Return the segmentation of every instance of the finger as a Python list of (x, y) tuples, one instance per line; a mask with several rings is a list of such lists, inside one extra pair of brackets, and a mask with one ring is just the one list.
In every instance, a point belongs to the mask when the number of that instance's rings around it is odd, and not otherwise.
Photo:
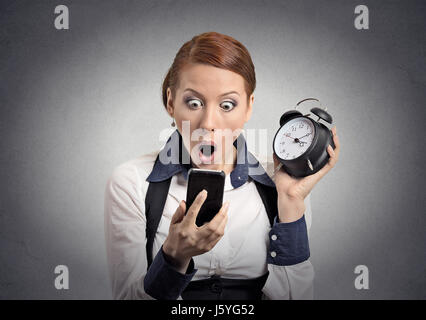
[(224, 228), (222, 229), (218, 229), (217, 232), (212, 233), (207, 240), (206, 246), (208, 249), (209, 252), (222, 238), (224, 234), (224, 230), (226, 225), (227, 219), (227, 217), (222, 223), (220, 228)]
[(274, 152), (273, 155), (274, 169), (280, 164), (278, 163), (280, 163), (275, 154)]
[[(335, 125), (332, 129), (333, 140), (335, 147), (334, 149), (329, 147), (328, 150), (328, 152), (330, 156), (330, 160), (328, 164), (331, 167), (333, 167), (338, 160), (339, 159), (340, 147), (340, 143), (339, 138), (337, 135), (337, 129)], [(331, 153), (329, 149), (333, 149)]]
[(339, 137), (336, 135), (334, 139), (334, 143), (336, 148), (335, 148), (334, 152), (335, 151), (337, 161), (339, 158), (340, 151), (341, 149), (340, 144)]
[(327, 171), (332, 168), (333, 168), (337, 161), (336, 154), (331, 145), (330, 144), (327, 148), (327, 151), (329, 155), (329, 159), (327, 164), (323, 167), (327, 170), (324, 171)]
[(179, 205), (172, 217), (170, 225), (171, 224), (175, 224), (180, 222), (184, 218), (186, 209), (186, 204), (184, 200), (182, 200), (179, 204)]
[(196, 218), (200, 209), (207, 197), (207, 192), (206, 190), (202, 190), (197, 196), (194, 201), (190, 208), (189, 208), (187, 213), (184, 219), (187, 223), (191, 224), (195, 224)]
[(226, 214), (225, 218), (222, 220), (217, 228), (207, 239), (208, 243), (209, 242), (215, 241), (218, 238), (222, 238), (225, 232), (225, 228), (228, 220), (228, 215)]
[(273, 175), (277, 174), (276, 173), (281, 171), (282, 172), (282, 170), (281, 170), (282, 164), (279, 160), (275, 154), (274, 152), (273, 155), (273, 161), (274, 165), (273, 170)]
[(333, 140), (335, 147), (334, 152), (335, 150), (336, 157), (338, 161), (340, 150), (340, 143), (339, 138), (337, 134), (337, 129), (338, 128), (334, 127), (332, 129), (333, 136)]
[(200, 227), (199, 230), (200, 231), (202, 236), (207, 237), (209, 237), (212, 233), (216, 231), (223, 221), (223, 220), (227, 219), (227, 215), (229, 206), (229, 202), (228, 201), (224, 203), (219, 211), (210, 222), (207, 223)]
[(228, 219), (228, 215), (227, 214), (223, 220), (221, 220), (220, 224), (215, 230), (209, 231), (207, 230), (207, 224), (203, 225), (206, 229), (204, 230), (203, 231), (204, 235), (200, 236), (199, 241), (200, 244), (209, 251), (210, 250), (214, 247), (217, 242), (223, 237), (227, 223)]
[(209, 230), (207, 225), (208, 223), (204, 224), (200, 229), (201, 229), (198, 242), (201, 247), (202, 247), (204, 251), (210, 251), (217, 243), (223, 236), (225, 232), (225, 228), (228, 220), (228, 216), (227, 211), (225, 211), (226, 213), (224, 219), (222, 219), (219, 225), (216, 230), (212, 230), (212, 231)]
[(335, 158), (336, 156), (335, 151), (330, 144), (329, 146), (328, 144), (327, 150), (329, 154), (329, 155), (331, 158)]

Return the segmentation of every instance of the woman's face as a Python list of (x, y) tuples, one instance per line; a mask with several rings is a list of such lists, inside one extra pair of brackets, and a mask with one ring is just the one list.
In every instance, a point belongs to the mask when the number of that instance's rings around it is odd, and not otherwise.
[(232, 170), (236, 157), (236, 153), (232, 143), (238, 136), (251, 115), (252, 107), (254, 98), (253, 93), (248, 100), (245, 88), (245, 81), (243, 77), (231, 71), (203, 64), (189, 64), (180, 72), (178, 87), (173, 98), (169, 87), (167, 91), (167, 112), (173, 117), (182, 136), (185, 146), (190, 153), (193, 164), (200, 168), (222, 170), (228, 173)]

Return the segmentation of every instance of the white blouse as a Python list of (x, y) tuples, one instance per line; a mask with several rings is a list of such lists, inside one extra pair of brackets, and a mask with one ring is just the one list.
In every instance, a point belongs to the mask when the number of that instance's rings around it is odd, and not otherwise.
[[(233, 278), (244, 279), (260, 277), (269, 271), (269, 275), (263, 289), (263, 299), (313, 299), (313, 286), (314, 270), (309, 260), (290, 266), (280, 266), (266, 263), (270, 241), (268, 235), (271, 228), (265, 208), (254, 183), (250, 178), (243, 186), (234, 189), (227, 174), (225, 180), (224, 201), (230, 201), (227, 223), (224, 235), (211, 251), (193, 258), (197, 271), (192, 280), (204, 279), (216, 274), (224, 278)], [(149, 183), (145, 180), (152, 170), (158, 151), (126, 162), (116, 167), (107, 183), (105, 193), (105, 234), (108, 265), (114, 299), (154, 299), (144, 291), (143, 282), (147, 272), (145, 198)], [(153, 260), (167, 236), (171, 219), (181, 200), (186, 199), (186, 181), (181, 172), (172, 178), (169, 191), (153, 245)], [(308, 231), (311, 223), (311, 215), (310, 196), (305, 199), (306, 210), (305, 215)]]

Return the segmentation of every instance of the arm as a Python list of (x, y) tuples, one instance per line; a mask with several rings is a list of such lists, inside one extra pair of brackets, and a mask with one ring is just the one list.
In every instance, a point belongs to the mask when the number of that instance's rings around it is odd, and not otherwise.
[(181, 294), (198, 270), (194, 268), (194, 260), (191, 258), (185, 273), (178, 271), (170, 257), (165, 254), (162, 246), (157, 254), (148, 270), (147, 274), (144, 280), (144, 286), (148, 294), (156, 299), (167, 300), (175, 300), (179, 298)]
[(190, 281), (197, 270), (194, 266), (192, 258), (188, 267), (179, 272), (164, 252), (162, 246), (153, 261), (147, 272), (146, 243), (146, 219), (142, 200), (144, 196), (141, 182), (135, 167), (125, 164), (115, 169), (107, 183), (105, 193), (105, 234), (109, 272), (112, 286), (113, 299), (178, 299), (182, 291)]
[(302, 217), (297, 220), (288, 223), (275, 221), (274, 225), (269, 233), (269, 248), (267, 260), (269, 275), (264, 287), (263, 291), (267, 299), (277, 299), (281, 300), (292, 299), (313, 299), (313, 285), (314, 273), (312, 265), (308, 259), (310, 254), (309, 250), (308, 235), (308, 229), (306, 224), (306, 220), (310, 221), (311, 214), (309, 196), (305, 202), (307, 208)]
[[(328, 146), (327, 150), (330, 157), (328, 163), (324, 167), (314, 174), (301, 178), (296, 178), (289, 175), (283, 170), (278, 171), (274, 177), (278, 195), (278, 211), (279, 223), (275, 224), (271, 231), (279, 234), (282, 241), (276, 242), (272, 239), (272, 234), (270, 234), (271, 246), (270, 251), (275, 250), (276, 257), (272, 259), (268, 257), (268, 267), (270, 274), (264, 289), (264, 293), (268, 296), (284, 299), (296, 299), (313, 298), (313, 291), (312, 287), (314, 274), (312, 266), (308, 260), (309, 254), (308, 234), (304, 214), (306, 210), (305, 200), (308, 196), (313, 188), (334, 166), (338, 161), (340, 150), (340, 145), (336, 130), (336, 126), (332, 128), (333, 139), (336, 149)], [(274, 159), (275, 167), (280, 163), (274, 154)], [(281, 289), (275, 284), (275, 283), (280, 283)]]
[(228, 203), (224, 204), (221, 209), (212, 220), (201, 227), (195, 225), (196, 217), (201, 207), (207, 196), (207, 192), (201, 191), (197, 196), (194, 202), (186, 214), (186, 203), (181, 201), (170, 223), (169, 233), (164, 243), (149, 269), (146, 277), (144, 283), (146, 290), (149, 294), (157, 299), (164, 299), (171, 300), (178, 299), (183, 291), (196, 273), (197, 269), (194, 269), (194, 262), (192, 257), (209, 251), (220, 239), (224, 235), (224, 230), (227, 220)]
[(128, 165), (121, 165), (115, 169), (106, 186), (105, 193), (104, 213), (105, 233), (108, 266), (112, 289), (113, 299), (154, 299), (144, 291), (143, 282), (147, 269), (146, 248), (146, 236), (145, 232), (146, 222), (144, 211), (144, 207), (141, 201), (141, 185), (138, 179), (138, 173), (135, 167)]

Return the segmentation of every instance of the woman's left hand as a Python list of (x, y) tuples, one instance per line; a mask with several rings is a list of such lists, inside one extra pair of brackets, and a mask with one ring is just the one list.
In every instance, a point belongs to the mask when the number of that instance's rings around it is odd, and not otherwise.
[[(329, 144), (327, 151), (330, 157), (328, 162), (324, 167), (314, 174), (301, 178), (296, 178), (289, 175), (282, 169), (275, 173), (274, 179), (278, 194), (278, 202), (279, 218), (280, 222), (290, 222), (295, 221), (301, 218), (305, 211), (304, 199), (311, 191), (317, 182), (328, 172), (334, 167), (338, 160), (340, 151), (340, 146), (339, 139), (336, 132), (336, 127), (332, 128), (333, 139), (335, 146), (334, 150)], [(279, 166), (279, 161), (274, 154), (274, 167)]]

